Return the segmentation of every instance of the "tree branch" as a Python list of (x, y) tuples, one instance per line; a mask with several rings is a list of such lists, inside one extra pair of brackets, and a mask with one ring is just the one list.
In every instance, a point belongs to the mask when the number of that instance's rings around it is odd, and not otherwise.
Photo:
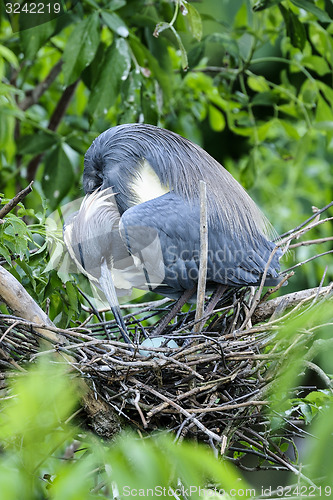
[(283, 310), (293, 307), (297, 305), (304, 300), (314, 295), (325, 295), (331, 292), (332, 288), (332, 284), (325, 287), (318, 287), (299, 291), (295, 292), (269, 300), (269, 301), (260, 303), (256, 308), (252, 316), (252, 323), (255, 324), (264, 321), (272, 316), (273, 313), (278, 309), (283, 308)]
[[(59, 101), (50, 119), (48, 127), (49, 130), (55, 131), (59, 125), (65, 113), (72, 98), (79, 80), (78, 80), (66, 88)], [(45, 154), (39, 154), (32, 159), (29, 163), (27, 169), (27, 176), (29, 181), (34, 180), (36, 173), (38, 167), (44, 155)]]
[(24, 189), (21, 191), (12, 199), (5, 205), (0, 209), (0, 219), (2, 219), (26, 196), (32, 191), (32, 187), (33, 181), (31, 181), (29, 185)]
[(62, 60), (59, 60), (57, 64), (52, 68), (50, 72), (44, 80), (37, 85), (34, 89), (27, 91), (25, 97), (18, 105), (21, 110), (25, 111), (30, 107), (38, 102), (40, 98), (44, 93), (51, 85), (58, 75), (60, 73), (63, 62)]
[[(24, 288), (12, 274), (0, 265), (0, 297), (7, 305), (11, 309), (15, 315), (19, 317), (40, 325), (46, 325), (53, 326), (53, 323), (45, 313), (32, 298)], [(51, 341), (62, 343), (66, 340), (61, 335), (42, 328), (36, 328), (36, 331), (40, 332), (43, 336)]]

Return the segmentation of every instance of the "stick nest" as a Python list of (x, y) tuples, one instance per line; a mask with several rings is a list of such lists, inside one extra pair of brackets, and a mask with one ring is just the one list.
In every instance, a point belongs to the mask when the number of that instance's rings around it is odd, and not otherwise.
[[(124, 344), (120, 339), (118, 329), (114, 322), (95, 323), (89, 326), (63, 330), (53, 327), (45, 328), (66, 338), (66, 345), (54, 343), (52, 351), (58, 352), (93, 388), (96, 400), (101, 399), (116, 419), (111, 426), (108, 415), (102, 415), (100, 409), (96, 409), (95, 418), (91, 423), (95, 431), (108, 437), (121, 428), (127, 426), (135, 427), (140, 433), (151, 432), (162, 428), (173, 432), (177, 438), (192, 437), (224, 450), (228, 448), (241, 451), (244, 447), (231, 446), (239, 439), (244, 443), (251, 443), (251, 429), (265, 424), (265, 408), (270, 387), (279, 369), (285, 346), (282, 340), (270, 348), (275, 332), (288, 317), (290, 313), (257, 326), (251, 326), (250, 309), (255, 298), (252, 288), (229, 292), (206, 321), (203, 330), (193, 335), (194, 311), (181, 312), (163, 334), (164, 345), (171, 339), (178, 343), (178, 348), (141, 346), (144, 331), (149, 332), (149, 327), (143, 328), (142, 323), (169, 310), (174, 303), (164, 300), (147, 304), (136, 312), (125, 317), (129, 331), (133, 333), (135, 347)], [(39, 346), (41, 333), (37, 334), (33, 323), (9, 315), (0, 315), (1, 336), (0, 368), (14, 368), (24, 371), (24, 363), (44, 354), (40, 352)], [(294, 311), (302, 305), (327, 296), (332, 287), (326, 287), (308, 293), (298, 301)], [(252, 315), (252, 321), (259, 319), (260, 305)]]

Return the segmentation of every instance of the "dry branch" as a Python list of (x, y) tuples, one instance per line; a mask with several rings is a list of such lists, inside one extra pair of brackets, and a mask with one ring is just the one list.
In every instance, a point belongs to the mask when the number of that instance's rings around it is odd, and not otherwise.
[(200, 181), (200, 261), (197, 294), (197, 303), (195, 319), (197, 322), (194, 326), (194, 332), (197, 333), (201, 331), (204, 323), (201, 319), (204, 315), (204, 308), (206, 285), (206, 281), (208, 258), (208, 234), (207, 213), (206, 184), (204, 181)]
[(24, 197), (28, 195), (32, 190), (32, 186), (33, 182), (30, 182), (30, 183), (26, 188), (21, 191), (12, 199), (5, 205), (0, 209), (0, 219), (2, 219), (19, 203), (24, 199)]
[(258, 305), (254, 311), (252, 318), (253, 325), (266, 320), (272, 316), (278, 308), (282, 312), (287, 309), (294, 307), (306, 299), (314, 296), (318, 296), (323, 297), (331, 293), (332, 289), (332, 284), (325, 287), (318, 287), (295, 292), (272, 299), (266, 302), (263, 302)]
[(14, 313), (14, 315), (41, 326), (35, 328), (44, 338), (54, 342), (64, 343), (64, 339), (62, 336), (47, 329), (43, 328), (43, 326), (53, 326), (52, 322), (44, 312), (26, 291), (23, 286), (19, 283), (17, 279), (1, 266), (0, 267), (0, 297)]

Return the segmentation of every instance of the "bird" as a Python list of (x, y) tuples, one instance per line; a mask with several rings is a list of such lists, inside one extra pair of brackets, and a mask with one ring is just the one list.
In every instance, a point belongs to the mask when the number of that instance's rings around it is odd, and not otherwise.
[(84, 156), (83, 188), (85, 193), (80, 209), (65, 222), (63, 233), (67, 249), (78, 270), (84, 274), (103, 291), (125, 342), (132, 343), (120, 310), (118, 297), (130, 294), (133, 288), (151, 291), (183, 302), (195, 299), (200, 265), (200, 181), (206, 183), (208, 240), (206, 284), (208, 293), (220, 289), (259, 285), (264, 277), (264, 286), (274, 286), (280, 282), (279, 271), (282, 252), (274, 241), (274, 230), (262, 212), (245, 190), (223, 166), (198, 145), (172, 131), (142, 122), (115, 126), (106, 130), (95, 139)]

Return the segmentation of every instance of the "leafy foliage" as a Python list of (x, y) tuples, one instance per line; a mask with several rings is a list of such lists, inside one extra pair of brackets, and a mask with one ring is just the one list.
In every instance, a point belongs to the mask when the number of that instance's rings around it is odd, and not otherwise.
[(28, 500), (37, 498), (64, 499), (113, 498), (112, 490), (117, 489), (123, 497), (129, 496), (128, 491), (179, 489), (177, 481), (181, 480), (184, 488), (192, 487), (193, 498), (200, 498), (199, 487), (203, 488), (208, 481), (220, 482), (226, 490), (232, 489), (237, 482), (239, 488), (246, 488), (246, 482), (239, 477), (239, 473), (229, 463), (217, 461), (210, 450), (202, 446), (186, 443), (179, 445), (174, 444), (171, 438), (162, 434), (145, 441), (130, 433), (122, 435), (113, 445), (104, 444), (72, 424), (80, 386), (64, 372), (63, 366), (49, 359), (43, 359), (28, 375), (15, 381), (12, 388), (12, 395), (0, 412), (0, 438), (2, 449), (0, 460), (0, 486), (2, 494), (6, 499), (19, 498), (21, 494)]
[[(44, 226), (46, 214), (81, 194), (82, 158), (91, 141), (103, 130), (118, 123), (143, 121), (171, 129), (202, 145), (238, 178), (264, 210), (280, 234), (310, 215), (312, 205), (323, 206), (331, 201), (333, 146), (333, 8), (331, 2), (320, 0), (247, 0), (188, 2), (184, 0), (152, 2), (141, 0), (81, 0), (64, 14), (44, 23), (18, 31), (12, 30), (6, 11), (6, 3), (1, 4), (0, 65), (0, 186), (4, 203), (29, 181), (34, 179), (34, 191), (26, 200), (27, 208), (8, 215), (0, 226), (0, 252), (2, 260), (43, 308), (49, 307), (50, 317), (62, 328), (85, 318), (77, 285), (86, 290), (82, 278), (64, 283), (55, 270), (49, 268)], [(4, 419), (1, 434), (5, 452), (1, 457), (0, 488), (6, 498), (93, 498), (95, 476), (89, 472), (102, 463), (111, 463), (118, 481), (132, 481), (128, 474), (133, 451), (145, 473), (145, 461), (152, 466), (151, 480), (161, 477), (166, 485), (171, 475), (171, 463), (157, 451), (163, 446), (180, 469), (186, 459), (189, 468), (184, 471), (184, 482), (193, 480), (196, 471), (201, 481), (205, 459), (214, 472), (212, 479), (221, 478), (206, 451), (193, 452), (192, 447), (173, 448), (169, 441), (140, 445), (131, 438), (118, 443), (112, 450), (99, 443), (96, 452), (87, 437), (87, 452), (78, 460), (61, 461), (67, 443), (77, 435), (78, 429), (62, 424), (74, 409), (75, 398), (67, 393), (67, 386), (55, 384), (54, 401), (62, 394), (57, 423), (50, 408), (58, 407), (49, 400), (48, 414), (36, 373), (31, 377), (38, 390), (18, 385), (12, 391), (25, 395), (17, 407), (8, 405), (0, 416)], [(323, 443), (331, 431), (331, 388), (295, 397), (287, 392), (304, 360), (314, 360), (306, 354), (311, 347), (305, 343), (303, 354), (291, 351), (284, 365), (285, 379), (275, 397), (281, 396), (285, 404), (283, 411), (301, 413), (307, 423), (312, 422), (321, 444), (311, 443), (311, 478), (319, 477), (322, 456), (329, 476), (332, 464)], [(310, 262), (289, 285), (288, 291), (317, 285), (327, 267), (326, 280), (333, 276), (332, 258), (325, 256), (319, 261)], [(293, 334), (303, 328), (315, 328), (316, 316), (298, 324), (291, 323), (286, 336), (286, 351), (293, 342)], [(313, 250), (307, 246), (292, 250), (284, 265), (309, 258)], [(316, 353), (326, 373), (331, 371), (327, 344)], [(313, 239), (331, 235), (331, 225), (316, 227)], [(49, 426), (40, 420), (36, 408), (51, 422)], [(111, 480), (105, 470), (97, 481)], [(42, 427), (38, 434), (32, 421), (36, 419)], [(102, 487), (95, 495), (109, 498)], [(56, 374), (48, 373), (44, 378), (58, 379)], [(323, 337), (327, 342), (329, 335), (323, 326)], [(134, 478), (141, 485), (142, 478), (138, 473)], [(281, 425), (280, 417), (272, 424)], [(228, 469), (232, 482), (234, 472)]]

